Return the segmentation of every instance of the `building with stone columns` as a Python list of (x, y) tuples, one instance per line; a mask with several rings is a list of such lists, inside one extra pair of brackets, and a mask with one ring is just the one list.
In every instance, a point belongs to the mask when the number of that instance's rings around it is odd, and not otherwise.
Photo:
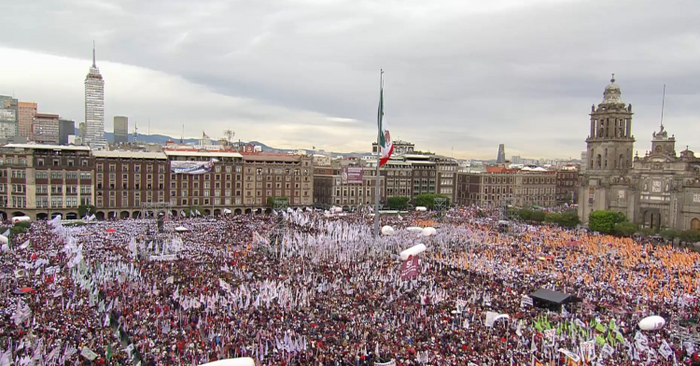
[(597, 107), (593, 106), (590, 115), (590, 133), (587, 139), (586, 164), (580, 176), (579, 215), (586, 224), (590, 213), (597, 210), (611, 210), (623, 213), (627, 218), (643, 227), (659, 230), (666, 228), (681, 230), (700, 230), (700, 160), (687, 148), (677, 154), (674, 135), (669, 136), (662, 123), (659, 131), (652, 134), (651, 149), (642, 157), (633, 154), (635, 138), (632, 134), (632, 105), (621, 102), (621, 88), (613, 80), (604, 90), (604, 99)]

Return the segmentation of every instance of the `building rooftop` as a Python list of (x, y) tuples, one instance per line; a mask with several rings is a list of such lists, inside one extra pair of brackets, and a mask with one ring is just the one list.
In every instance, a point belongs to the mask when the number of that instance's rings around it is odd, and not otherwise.
[(245, 153), (242, 158), (246, 161), (299, 161), (302, 156), (300, 155), (295, 155), (280, 153)]
[(161, 159), (165, 160), (168, 157), (162, 152), (152, 152), (134, 151), (112, 150), (111, 151), (105, 150), (100, 150), (98, 151), (93, 151), (93, 155), (97, 158), (118, 158), (141, 159)]
[(55, 119), (59, 119), (59, 115), (58, 114), (40, 113), (36, 113), (35, 116), (35, 118)]
[(8, 144), (0, 147), (20, 149), (48, 150), (62, 150), (85, 151), (90, 151), (90, 148), (86, 146), (80, 146), (60, 145), (38, 144), (26, 143), (28, 144)]
[(234, 151), (224, 150), (211, 150), (203, 151), (195, 149), (178, 149), (174, 150), (170, 149), (164, 149), (163, 151), (166, 156), (173, 156), (196, 157), (221, 157), (240, 158), (243, 156), (239, 153)]
[(486, 169), (486, 173), (513, 173), (519, 171), (516, 169), (512, 169), (501, 166), (487, 166)]

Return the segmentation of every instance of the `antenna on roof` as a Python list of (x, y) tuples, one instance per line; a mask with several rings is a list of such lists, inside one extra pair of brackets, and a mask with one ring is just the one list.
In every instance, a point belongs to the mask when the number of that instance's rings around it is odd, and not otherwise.
[(224, 136), (225, 134), (230, 146), (233, 137), (235, 136), (235, 132), (229, 128), (230, 129), (228, 129), (224, 131)]
[(661, 118), (660, 127), (660, 131), (664, 131), (664, 126), (663, 121), (664, 117), (665, 99), (666, 86), (664, 83), (663, 87), (662, 98)]

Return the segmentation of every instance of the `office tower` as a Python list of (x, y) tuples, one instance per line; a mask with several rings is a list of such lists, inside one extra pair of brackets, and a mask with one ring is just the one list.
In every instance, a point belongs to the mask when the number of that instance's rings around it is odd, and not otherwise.
[(95, 49), (93, 44), (93, 63), (85, 80), (85, 121), (86, 125), (85, 142), (91, 146), (99, 148), (104, 147), (105, 143), (104, 134), (104, 80), (99, 70), (96, 65)]
[(9, 96), (4, 96), (0, 95), (0, 139), (13, 139), (17, 134), (17, 99)]
[(32, 139), (33, 135), (32, 136), (33, 131), (32, 126), (34, 118), (37, 113), (37, 103), (33, 102), (23, 102), (19, 101), (18, 104), (18, 136), (24, 137), (28, 139)]
[(499, 144), (497, 159), (497, 163), (498, 163), (502, 164), (506, 162), (505, 155), (505, 151), (504, 144)]
[(59, 115), (53, 114), (37, 113), (33, 122), (33, 141), (46, 144), (59, 144)]
[(114, 143), (118, 144), (121, 143), (128, 143), (128, 117), (120, 116), (115, 116), (113, 121), (114, 123), (113, 135), (114, 137)]

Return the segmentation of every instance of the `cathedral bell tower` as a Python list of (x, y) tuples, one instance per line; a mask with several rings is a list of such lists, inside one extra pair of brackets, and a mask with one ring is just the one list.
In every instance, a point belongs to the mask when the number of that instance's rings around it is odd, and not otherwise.
[(619, 174), (632, 168), (633, 156), (633, 147), (635, 140), (631, 132), (632, 114), (632, 105), (626, 105), (621, 100), (621, 91), (619, 85), (615, 84), (614, 73), (610, 84), (605, 88), (603, 101), (596, 107), (592, 105), (590, 116), (590, 134), (586, 140), (587, 144), (587, 165), (586, 170), (592, 173), (602, 173)]
[(628, 217), (634, 217), (633, 207), (634, 193), (630, 191), (631, 183), (630, 173), (633, 165), (633, 147), (635, 140), (632, 134), (632, 106), (621, 102), (621, 88), (615, 84), (614, 73), (610, 84), (605, 88), (603, 101), (597, 107), (592, 105), (590, 115), (590, 134), (586, 140), (587, 146), (587, 165), (580, 176), (580, 198), (578, 211), (583, 223), (587, 223), (591, 212), (599, 210), (612, 210), (624, 213)]

